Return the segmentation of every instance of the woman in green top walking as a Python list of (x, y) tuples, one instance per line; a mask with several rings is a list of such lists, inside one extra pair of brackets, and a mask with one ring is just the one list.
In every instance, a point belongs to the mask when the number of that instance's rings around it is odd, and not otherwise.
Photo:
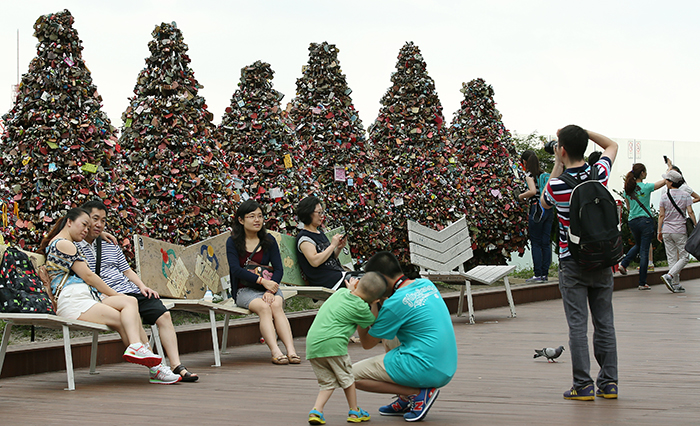
[(655, 234), (654, 220), (650, 210), (650, 194), (665, 185), (665, 179), (654, 183), (643, 183), (647, 176), (646, 167), (641, 163), (635, 163), (631, 171), (626, 174), (624, 187), (626, 204), (629, 212), (628, 225), (635, 241), (634, 245), (619, 264), (620, 273), (626, 276), (629, 263), (639, 255), (639, 290), (649, 290), (650, 288), (647, 283), (647, 271), (649, 260), (649, 250), (651, 242)]

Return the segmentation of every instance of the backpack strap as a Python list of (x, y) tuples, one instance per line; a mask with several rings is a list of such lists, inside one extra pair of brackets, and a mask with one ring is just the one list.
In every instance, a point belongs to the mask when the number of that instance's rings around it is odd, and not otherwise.
[(96, 240), (96, 259), (95, 274), (99, 276), (100, 275), (101, 265), (102, 239), (99, 235)]
[(585, 179), (581, 179), (580, 175), (578, 174), (574, 176), (564, 171), (558, 178), (568, 185), (572, 189), (581, 183), (588, 180), (598, 180), (598, 171), (595, 166), (591, 166), (588, 177)]

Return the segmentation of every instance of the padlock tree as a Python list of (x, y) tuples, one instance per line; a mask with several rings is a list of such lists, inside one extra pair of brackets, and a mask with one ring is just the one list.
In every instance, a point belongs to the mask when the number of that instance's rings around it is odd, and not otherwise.
[(369, 233), (371, 227), (368, 223), (374, 220), (371, 208), (375, 195), (374, 191), (368, 192), (365, 182), (373, 172), (373, 165), (363, 126), (351, 97), (352, 92), (341, 69), (338, 54), (339, 50), (334, 44), (324, 43), (310, 43), (308, 64), (302, 67), (302, 76), (296, 81), (297, 89), (296, 96), (287, 107), (287, 115), (293, 124), (305, 157), (302, 167), (306, 175), (315, 176), (322, 193), (326, 194), (325, 204), (327, 227), (344, 226), (349, 236), (349, 247), (354, 258), (361, 262), (376, 252), (377, 246), (371, 243), (378, 237)]
[(204, 98), (197, 93), (203, 87), (195, 78), (182, 34), (174, 22), (159, 24), (152, 32), (153, 39), (147, 44), (151, 54), (146, 60), (146, 67), (139, 73), (134, 90), (135, 95), (129, 99), (129, 104), (122, 116), (124, 123), (120, 142), (128, 161), (128, 188), (134, 194), (135, 202), (125, 207), (122, 216), (136, 232), (169, 242), (188, 245), (218, 234), (228, 226), (232, 213), (230, 181), (222, 162), (222, 155), (214, 137), (215, 128), (211, 121), (213, 116), (208, 110)]
[(7, 129), (2, 135), (0, 166), (0, 201), (2, 208), (1, 232), (6, 242), (13, 243), (30, 250), (36, 249), (44, 235), (68, 209), (78, 206), (88, 199), (100, 197), (109, 208), (117, 208), (126, 197), (113, 183), (120, 172), (116, 165), (121, 157), (115, 135), (116, 130), (100, 107), (102, 99), (82, 58), (82, 43), (74, 26), (74, 18), (68, 10), (41, 16), (34, 23), (34, 35), (38, 40), (36, 57), (30, 62), (27, 73), (23, 75), (13, 107), (3, 117)]
[(465, 210), (463, 195), (463, 167), (455, 158), (444, 124), (442, 108), (433, 80), (428, 74), (425, 62), (418, 47), (409, 41), (400, 50), (395, 71), (391, 76), (392, 85), (381, 100), (381, 106), (378, 117), (369, 129), (369, 136), (375, 150), (377, 180), (381, 183), (382, 216), (379, 222), (390, 224), (389, 228), (383, 228), (388, 246), (408, 270), (410, 262), (407, 221), (412, 220), (435, 229), (441, 229), (450, 223), (459, 219)]
[(236, 203), (252, 197), (263, 206), (267, 229), (294, 234), (297, 224), (295, 210), (299, 201), (309, 194), (321, 195), (318, 187), (314, 185), (315, 178), (303, 170), (304, 154), (299, 148), (299, 142), (294, 131), (283, 118), (280, 103), (284, 95), (273, 88), (272, 80), (274, 72), (267, 62), (257, 61), (241, 69), (241, 78), (217, 130), (217, 137), (225, 153), (228, 170), (233, 177), (234, 187), (233, 199)]
[(515, 155), (515, 149), (510, 133), (504, 126), (500, 112), (495, 107), (493, 88), (482, 79), (476, 79), (462, 85), (461, 91), (464, 95), (460, 108), (454, 115), (449, 132), (453, 145), (457, 150), (458, 158), (465, 168), (466, 174), (466, 185), (464, 196), (472, 201), (465, 208), (474, 250), (470, 265), (487, 264), (503, 264), (511, 258), (511, 253), (516, 252), (522, 254), (528, 241), (527, 231), (528, 227), (527, 204), (518, 201), (517, 194), (527, 189), (522, 168), (518, 166), (519, 158)]

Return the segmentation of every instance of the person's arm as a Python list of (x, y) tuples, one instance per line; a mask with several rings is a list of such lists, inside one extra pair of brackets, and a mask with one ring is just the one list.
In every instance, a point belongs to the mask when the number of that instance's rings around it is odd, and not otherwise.
[(330, 256), (335, 254), (337, 258), (336, 249), (339, 253), (341, 248), (342, 250), (341, 241), (343, 241), (343, 246), (345, 241), (346, 240), (342, 240), (340, 235), (337, 234), (332, 237), (331, 243), (328, 248), (319, 253), (311, 242), (307, 241), (302, 242), (299, 246), (299, 249), (306, 258), (312, 267), (318, 267), (331, 257)]
[(659, 210), (658, 226), (657, 235), (657, 239), (659, 242), (663, 242), (662, 232), (662, 228), (665, 216), (665, 209), (663, 204), (661, 204)]
[(700, 200), (700, 195), (693, 191), (691, 194), (692, 202), (695, 203), (699, 202)]
[(75, 261), (71, 268), (85, 283), (93, 287), (98, 291), (108, 296), (115, 296), (120, 294), (109, 286), (96, 274), (90, 269), (86, 262), (82, 261)]
[(664, 179), (662, 179), (654, 183), (654, 191), (657, 190), (663, 186), (665, 186), (666, 180)]
[(117, 246), (119, 245), (117, 238), (113, 235), (112, 234), (105, 231), (103, 231), (100, 235), (100, 237), (104, 240), (109, 242)]
[(522, 193), (518, 196), (519, 201), (523, 201), (527, 199), (536, 195), (536, 188), (534, 180), (531, 176), (526, 176), (526, 181), (528, 186), (528, 190)]
[(603, 148), (603, 152), (600, 157), (608, 157), (612, 163), (614, 163), (618, 149), (618, 144), (609, 138), (605, 136), (595, 132), (587, 130), (588, 136), (590, 140), (591, 140), (602, 148)]
[(144, 296), (148, 298), (152, 297), (159, 298), (159, 294), (154, 290), (150, 288), (145, 285), (137, 274), (131, 269), (122, 272), (126, 277), (138, 287), (140, 291)]
[(687, 211), (688, 215), (691, 219), (694, 225), (697, 226), (697, 223), (693, 208), (692, 209), (692, 204), (688, 206), (687, 207)]
[(370, 349), (374, 347), (381, 342), (381, 339), (374, 337), (369, 334), (369, 328), (363, 328), (359, 326), (357, 328), (358, 335), (360, 339), (363, 349)]

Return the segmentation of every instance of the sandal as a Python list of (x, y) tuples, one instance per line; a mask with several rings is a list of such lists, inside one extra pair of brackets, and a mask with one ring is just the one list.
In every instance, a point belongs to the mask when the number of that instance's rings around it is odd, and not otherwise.
[[(182, 364), (180, 364), (175, 368), (171, 371), (175, 374), (179, 374), (182, 378), (181, 381), (184, 382), (195, 382), (200, 378), (195, 374), (190, 373), (186, 367)], [(184, 374), (181, 373), (184, 371)]]
[(271, 361), (272, 363), (278, 365), (286, 365), (290, 363), (289, 358), (285, 355), (281, 355), (277, 357), (272, 356)]
[(314, 425), (322, 425), (326, 423), (323, 413), (320, 412), (314, 408), (314, 409), (309, 412), (308, 423)]
[[(348, 415), (347, 422), (357, 423), (361, 422), (368, 421), (370, 420), (370, 416), (368, 412), (364, 410), (357, 406), (357, 410), (349, 410)], [(352, 417), (352, 416), (356, 416), (357, 417)]]
[(289, 364), (299, 364), (301, 363), (301, 359), (299, 355), (297, 354), (290, 354), (292, 355), (287, 355), (289, 362)]

